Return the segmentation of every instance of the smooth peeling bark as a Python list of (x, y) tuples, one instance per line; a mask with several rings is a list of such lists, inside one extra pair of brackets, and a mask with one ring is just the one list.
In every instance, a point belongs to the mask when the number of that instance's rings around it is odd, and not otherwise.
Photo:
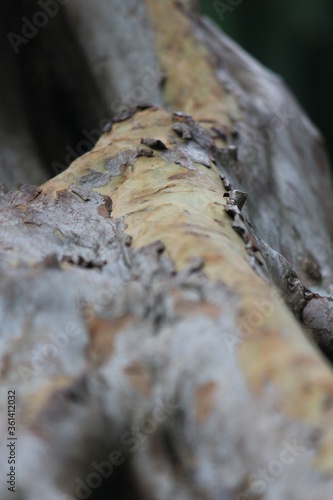
[[(153, 29), (159, 60), (166, 77), (163, 93), (165, 101), (175, 109), (185, 109), (201, 122), (203, 127), (216, 135), (215, 145), (221, 150), (216, 154), (218, 169), (232, 181), (235, 188), (245, 191), (248, 195), (244, 213), (261, 238), (272, 247), (272, 254), (281, 253), (286, 259), (286, 267), (298, 275), (301, 288), (308, 291), (307, 301), (289, 305), (296, 316), (302, 321), (314, 340), (331, 360), (331, 328), (326, 318), (332, 302), (326, 295), (332, 293), (332, 195), (332, 181), (328, 162), (320, 134), (299, 107), (279, 77), (263, 67), (227, 37), (210, 21), (202, 18), (185, 2), (180, 3), (147, 1), (146, 5)], [(273, 281), (280, 289), (287, 303), (291, 302), (285, 273), (277, 261), (262, 251), (270, 276), (276, 274), (276, 268), (281, 276)], [(317, 291), (321, 294), (319, 303), (324, 307), (316, 306), (311, 318), (301, 314), (305, 304)], [(160, 19), (169, 20), (161, 26)], [(176, 35), (184, 32), (183, 38)]]
[[(107, 3), (103, 0), (94, 3), (94, 16), (88, 3), (74, 0), (64, 7), (76, 37), (92, 68), (95, 80), (105, 101), (118, 113), (145, 100), (189, 113), (206, 128), (214, 128), (219, 148), (232, 147), (234, 157), (230, 158), (223, 152), (217, 160), (221, 173), (227, 173), (235, 188), (248, 192), (249, 198), (243, 213), (249, 217), (259, 236), (289, 261), (306, 286), (320, 293), (331, 293), (333, 258), (331, 236), (333, 232), (332, 221), (332, 181), (323, 141), (317, 130), (304, 114), (279, 77), (263, 67), (226, 36), (210, 21), (199, 15), (194, 2), (154, 1)], [(157, 78), (147, 73), (148, 66)], [(125, 30), (123, 19), (128, 23)]]
[[(93, 463), (108, 459), (112, 450), (119, 450), (125, 461), (116, 467), (104, 492), (116, 498), (191, 498), (224, 499), (249, 497), (322, 499), (332, 497), (332, 370), (305, 335), (275, 289), (264, 279), (260, 256), (254, 244), (247, 245), (233, 227), (235, 220), (228, 216), (230, 201), (216, 165), (226, 170), (235, 149), (223, 152), (224, 163), (213, 159), (217, 147), (228, 143), (216, 130), (211, 136), (183, 114), (173, 115), (157, 108), (146, 109), (114, 125), (111, 132), (104, 134), (93, 151), (76, 160), (67, 171), (40, 187), (26, 187), (1, 199), (1, 296), (1, 426), (5, 440), (7, 429), (7, 388), (18, 389), (19, 451), (19, 499), (48, 498), (58, 500), (66, 494), (77, 497), (77, 479), (87, 482)], [(198, 101), (201, 121), (209, 115), (217, 127), (225, 126), (228, 140), (234, 99), (224, 103), (225, 95), (213, 81), (213, 65), (205, 63), (205, 54), (190, 33), (185, 48), (175, 39), (185, 34), (175, 29), (173, 43), (182, 49), (170, 54), (176, 60), (186, 55), (190, 65), (184, 67), (194, 71), (193, 53), (204, 54), (197, 65), (206, 70), (212, 95), (222, 97), (206, 109), (195, 86), (190, 91), (196, 96), (188, 110)], [(266, 217), (272, 217), (274, 236), (279, 233), (286, 214), (277, 222), (273, 216), (278, 198), (276, 189), (266, 200)], [(175, 3), (166, 3), (171, 9), (162, 12), (188, 33), (191, 25)], [(250, 191), (256, 170), (249, 168), (248, 201), (261, 210), (262, 200)], [(305, 130), (300, 126), (298, 139), (293, 135), (287, 147), (298, 149)], [(231, 47), (228, 59), (244, 69), (238, 58), (239, 49)], [(177, 100), (181, 93), (172, 94), (172, 80), (177, 88), (177, 71), (165, 89)], [(58, 335), (62, 340), (61, 348), (45, 349)], [(259, 92), (252, 116), (262, 116)], [(248, 75), (258, 74), (265, 80), (257, 65), (248, 66)], [(1, 483), (1, 498), (12, 498), (5, 484)], [(306, 249), (303, 232), (296, 251)], [(1, 462), (6, 464), (6, 450), (1, 448)], [(44, 355), (37, 366), (34, 351)], [(227, 110), (220, 120), (218, 105)], [(173, 63), (165, 63), (166, 70), (170, 72)], [(131, 483), (135, 493), (124, 488)], [(251, 85), (249, 101), (255, 89)], [(241, 222), (236, 220), (241, 235)]]
[[(225, 35), (208, 19), (203, 18), (186, 2), (158, 2), (147, 0), (145, 2), (153, 30), (158, 58), (166, 76), (163, 92), (165, 102), (175, 110), (186, 110), (206, 128), (214, 128), (220, 147), (233, 146), (236, 150), (234, 160), (222, 153), (217, 162), (222, 173), (227, 173), (235, 188), (246, 191), (249, 196), (245, 211), (260, 237), (290, 262), (305, 284), (322, 293), (331, 293), (333, 258), (331, 238), (333, 233), (332, 179), (323, 141), (318, 131), (303, 112), (280, 78), (262, 66)], [(316, 271), (315, 276), (309, 269), (308, 260)]]
[[(284, 498), (329, 498), (332, 488), (331, 432), (333, 383), (331, 370), (308, 340), (272, 286), (258, 274), (259, 263), (254, 264), (242, 238), (232, 228), (232, 220), (224, 210), (229, 201), (211, 154), (211, 146), (203, 131), (199, 139), (203, 146), (191, 139), (182, 139), (173, 127), (182, 123), (195, 135), (199, 126), (183, 115), (173, 115), (156, 108), (148, 108), (113, 126), (112, 132), (104, 134), (93, 151), (76, 160), (69, 169), (41, 187), (22, 190), (7, 197), (2, 206), (2, 280), (1, 308), (4, 352), (1, 362), (3, 431), (6, 435), (6, 390), (15, 386), (20, 396), (18, 414), (20, 429), (20, 495), (31, 500), (39, 496), (57, 499), (63, 495), (78, 495), (76, 478), (87, 479), (93, 463), (107, 458), (113, 450), (119, 450), (124, 461), (125, 483), (119, 483), (117, 473), (106, 486), (125, 495), (124, 484), (132, 483), (136, 494), (166, 500), (176, 491), (179, 498), (231, 498), (254, 492), (253, 475), (289, 447), (296, 453), (294, 468), (286, 468), (280, 479), (266, 486), (266, 498), (282, 493)], [(32, 358), (36, 349), (42, 355), (56, 333), (68, 342), (37, 366)], [(6, 485), (2, 485), (1, 498), (9, 498)], [(141, 429), (141, 438), (133, 437), (134, 429)], [(24, 238), (12, 238), (19, 231)], [(143, 445), (146, 451), (136, 454)]]
[(163, 2), (156, 2), (148, 0), (144, 1), (153, 31), (157, 56), (162, 70), (165, 75), (165, 81), (163, 87), (163, 94), (164, 102), (175, 110), (181, 110), (194, 116), (198, 120), (212, 122), (226, 130), (233, 129), (233, 122), (241, 118), (240, 108), (235, 97), (216, 76), (215, 68), (206, 45), (196, 38), (188, 10), (181, 8), (182, 2), (176, 3), (171, 0)]
[[(251, 269), (244, 242), (232, 228), (231, 221), (222, 208), (227, 203), (223, 197), (224, 189), (214, 162), (210, 162), (210, 168), (197, 162), (193, 171), (162, 159), (163, 151), (155, 150), (153, 158), (141, 157), (136, 160), (133, 168), (127, 167), (121, 176), (111, 177), (107, 185), (95, 188), (96, 192), (111, 197), (113, 204), (112, 217), (124, 217), (127, 233), (132, 237), (132, 247), (141, 248), (158, 240), (163, 241), (167, 254), (179, 272), (198, 257), (204, 260), (204, 272), (213, 283), (219, 280), (226, 284), (231, 294), (236, 294), (239, 301), (237, 307), (239, 328), (245, 330), (243, 335), (249, 337), (243, 342), (241, 332), (231, 344), (238, 353), (239, 361), (253, 390), (261, 392), (267, 384), (276, 384), (280, 409), (289, 417), (313, 424), (322, 418), (322, 403), (327, 387), (331, 382), (331, 373), (315, 350), (308, 342), (286, 308), (269, 285)], [(172, 130), (176, 119), (164, 111), (153, 108), (136, 114), (130, 119), (115, 125), (112, 132), (103, 136), (93, 152), (76, 161), (69, 170), (43, 187), (44, 191), (68, 188), (74, 181), (89, 173), (93, 165), (101, 165), (96, 171), (105, 172), (101, 167), (110, 157), (129, 149), (134, 150), (140, 146), (141, 139), (146, 137), (158, 139), (168, 148), (175, 148), (174, 139), (183, 143)]]

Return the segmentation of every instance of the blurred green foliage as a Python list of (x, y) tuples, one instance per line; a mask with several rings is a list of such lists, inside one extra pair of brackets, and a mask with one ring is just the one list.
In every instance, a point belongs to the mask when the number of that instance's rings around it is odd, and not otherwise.
[(287, 84), (312, 120), (323, 133), (332, 159), (333, 159), (333, 123), (330, 116), (333, 111), (333, 0), (199, 0), (202, 11), (217, 22), (224, 31), (250, 53), (265, 65), (282, 76)]

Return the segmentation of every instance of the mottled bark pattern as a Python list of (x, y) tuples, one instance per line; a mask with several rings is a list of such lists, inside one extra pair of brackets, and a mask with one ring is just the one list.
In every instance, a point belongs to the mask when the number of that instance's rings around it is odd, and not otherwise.
[[(75, 160), (67, 170), (40, 186), (28, 185), (0, 196), (0, 318), (1, 428), (0, 463), (7, 467), (7, 390), (16, 390), (18, 453), (16, 496), (18, 500), (117, 499), (191, 500), (297, 499), (316, 500), (333, 497), (333, 380), (331, 366), (312, 340), (331, 355), (332, 298), (326, 297), (332, 277), (331, 253), (314, 256), (313, 240), (327, 240), (332, 225), (328, 170), (317, 134), (280, 82), (187, 6), (192, 2), (157, 1), (127, 2), (100, 0), (94, 3), (73, 0), (66, 5), (66, 16), (88, 61), (102, 100), (121, 98), (121, 92), (139, 84), (144, 66), (152, 64), (162, 78), (150, 94), (155, 105), (129, 106), (108, 126), (92, 151)], [(248, 130), (257, 131), (273, 121), (286, 104), (298, 114), (267, 143), (254, 143), (256, 157), (248, 157)], [(0, 498), (14, 498), (1, 471)], [(125, 37), (127, 52), (117, 53), (117, 43)]]

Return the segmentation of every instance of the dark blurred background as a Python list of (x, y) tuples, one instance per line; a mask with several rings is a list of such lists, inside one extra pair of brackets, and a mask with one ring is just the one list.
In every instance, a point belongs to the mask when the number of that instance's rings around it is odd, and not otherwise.
[[(82, 130), (94, 131), (102, 119), (110, 114), (109, 103), (104, 101), (89, 67), (85, 52), (75, 38), (63, 8), (34, 36), (16, 52), (8, 41), (8, 33), (22, 33), (22, 15), (30, 21), (37, 11), (41, 11), (40, 0), (17, 0), (0, 2), (0, 63), (2, 67), (0, 82), (0, 142), (5, 144), (15, 137), (20, 137), (19, 142), (23, 165), (28, 155), (34, 160), (36, 154), (40, 161), (40, 167), (47, 171), (47, 178), (63, 170), (72, 160), (92, 147), (97, 138), (90, 139)], [(312, 120), (323, 133), (332, 161), (333, 157), (333, 92), (333, 0), (199, 0), (203, 12), (214, 19), (226, 33), (263, 64), (282, 76)], [(35, 150), (26, 154), (22, 145), (23, 138)], [(18, 156), (7, 154), (9, 173), (15, 170), (9, 158)], [(1, 137), (1, 129), (6, 130), (5, 138)], [(12, 147), (17, 151), (16, 142)], [(17, 133), (17, 123), (21, 134)]]
[(199, 0), (203, 12), (214, 20), (223, 30), (246, 50), (266, 66), (283, 77), (285, 81), (307, 113), (324, 135), (332, 164), (333, 154), (333, 29), (333, 0)]

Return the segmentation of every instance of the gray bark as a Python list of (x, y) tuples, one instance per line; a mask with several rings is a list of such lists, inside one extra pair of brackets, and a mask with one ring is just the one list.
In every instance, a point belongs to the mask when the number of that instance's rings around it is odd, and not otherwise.
[[(16, 497), (21, 500), (86, 498), (213, 499), (330, 499), (333, 490), (332, 445), (332, 374), (330, 365), (312, 340), (331, 351), (331, 299), (325, 296), (332, 282), (332, 207), (329, 169), (318, 132), (305, 116), (280, 79), (262, 67), (207, 21), (187, 9), (187, 2), (172, 3), (169, 19), (149, 18), (152, 2), (89, 2), (72, 0), (64, 9), (75, 40), (85, 56), (96, 94), (92, 102), (109, 104), (112, 113), (122, 111), (91, 152), (76, 160), (65, 172), (39, 187), (30, 185), (0, 196), (0, 350), (1, 395), (0, 498), (14, 498), (8, 487), (8, 390), (16, 392)], [(242, 111), (232, 120), (221, 112), (221, 120), (204, 121), (203, 110), (191, 116), (141, 104), (147, 100), (172, 110), (175, 104), (165, 97), (163, 85), (176, 85), (180, 72), (164, 74), (156, 26), (170, 26), (174, 15), (189, 26), (188, 33), (175, 31), (176, 42), (191, 33), (196, 43), (205, 45), (214, 80)], [(148, 81), (146, 68), (153, 68), (154, 76)], [(13, 167), (15, 182), (20, 176), (20, 168)], [(177, 61), (187, 63), (188, 51)], [(270, 140), (261, 140), (264, 127)], [(21, 164), (19, 147), (15, 165)]]

